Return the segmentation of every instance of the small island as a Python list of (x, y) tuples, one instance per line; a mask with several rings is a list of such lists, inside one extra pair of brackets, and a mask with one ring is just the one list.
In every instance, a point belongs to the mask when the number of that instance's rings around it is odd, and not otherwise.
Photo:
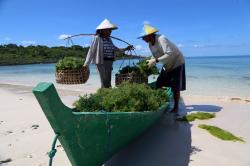
[[(21, 45), (12, 44), (8, 44), (6, 45), (0, 45), (0, 65), (16, 65), (29, 64), (50, 63), (55, 63), (60, 59), (67, 56), (85, 58), (87, 54), (89, 47), (83, 47), (79, 45), (74, 45), (70, 47), (60, 46), (50, 47), (42, 45), (38, 45), (34, 46), (32, 45), (25, 47)], [(140, 58), (140, 56), (134, 56), (132, 57), (129, 55), (124, 54), (120, 52), (116, 53), (117, 60), (118, 60), (122, 58)]]

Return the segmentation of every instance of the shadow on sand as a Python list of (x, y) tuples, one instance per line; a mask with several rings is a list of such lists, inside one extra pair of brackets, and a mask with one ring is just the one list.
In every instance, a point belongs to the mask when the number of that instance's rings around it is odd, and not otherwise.
[(187, 166), (189, 162), (189, 158), (191, 151), (191, 132), (190, 127), (192, 126), (188, 123), (178, 122), (174, 121), (173, 116), (167, 113), (153, 126), (145, 133), (140, 137), (134, 141), (124, 149), (117, 154), (112, 157), (105, 165), (106, 166), (164, 166), (168, 165), (173, 166)]
[(209, 112), (217, 112), (221, 111), (222, 107), (213, 105), (186, 105), (186, 112), (198, 111)]
[[(115, 155), (107, 162), (106, 162), (105, 166), (169, 166), (188, 166), (190, 159), (190, 155), (203, 151), (197, 147), (191, 146), (191, 124), (187, 122), (179, 122), (174, 120), (174, 115), (169, 113), (165, 113), (158, 122), (154, 125), (141, 136), (128, 145), (128, 146)], [(181, 112), (185, 114), (185, 113), (193, 111), (218, 112), (222, 109), (222, 107), (211, 105), (189, 105), (185, 106), (183, 99), (180, 103)]]

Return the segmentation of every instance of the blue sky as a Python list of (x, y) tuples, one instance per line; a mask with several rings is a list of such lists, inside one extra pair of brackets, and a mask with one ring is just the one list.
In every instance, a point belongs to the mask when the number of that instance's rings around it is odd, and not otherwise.
[[(148, 22), (159, 29), (159, 33), (163, 34), (176, 44), (181, 49), (185, 56), (213, 56), (236, 55), (250, 55), (250, 0), (167, 0), (141, 1), (129, 0), (123, 1), (107, 0), (103, 1), (91, 0), (44, 0), (40, 1), (32, 0), (0, 0), (0, 44), (14, 43), (24, 45), (44, 45), (53, 46), (66, 45), (65, 41), (59, 39), (59, 35), (69, 35), (81, 33), (94, 33), (96, 27), (103, 19), (108, 18), (120, 28), (113, 32), (112, 35), (123, 39), (135, 45), (138, 53), (146, 55), (150, 54), (146, 44), (142, 41), (137, 39), (142, 31), (143, 22)], [(74, 44), (84, 45), (88, 45), (92, 39), (88, 37), (74, 39)], [(116, 42), (117, 46), (126, 46)]]

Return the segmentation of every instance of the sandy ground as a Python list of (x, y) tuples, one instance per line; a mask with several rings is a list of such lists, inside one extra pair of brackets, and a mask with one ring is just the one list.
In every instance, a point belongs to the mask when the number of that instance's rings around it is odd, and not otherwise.
[[(196, 111), (216, 112), (216, 118), (202, 121), (198, 120), (191, 123), (177, 122), (168, 114), (164, 115), (159, 121), (146, 132), (118, 153), (113, 156), (105, 165), (110, 166), (185, 166), (189, 165), (192, 166), (250, 166), (250, 123), (249, 119), (250, 115), (250, 104), (249, 99), (217, 97), (191, 96), (183, 96), (181, 107), (182, 113)], [(0, 162), (8, 159), (12, 160), (1, 165), (20, 166), (41, 166), (48, 165), (48, 158), (47, 153), (50, 149), (54, 135), (53, 131), (34, 96), (31, 92), (32, 87), (6, 85), (0, 85)], [(204, 130), (197, 128), (198, 124), (210, 124), (223, 128), (244, 139), (246, 143), (223, 141), (212, 136)], [(57, 148), (58, 151), (54, 159), (54, 165), (67, 166), (71, 165), (62, 147), (58, 143)], [(69, 106), (78, 98), (79, 92), (59, 90), (59, 94), (65, 104)], [(96, 89), (91, 89), (85, 92), (94, 92)]]

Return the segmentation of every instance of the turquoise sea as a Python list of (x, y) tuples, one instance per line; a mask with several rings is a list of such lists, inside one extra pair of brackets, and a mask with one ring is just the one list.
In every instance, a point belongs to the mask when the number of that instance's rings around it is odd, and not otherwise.
[[(187, 91), (184, 94), (191, 95), (219, 96), (242, 97), (250, 97), (250, 56), (222, 56), (220, 57), (190, 57), (186, 58)], [(35, 86), (38, 82), (51, 82), (55, 83), (55, 79), (54, 75), (55, 69), (55, 64), (35, 64), (31, 65), (4, 66), (0, 66), (0, 84), (6, 84), (29, 85)], [(99, 76), (96, 69), (95, 65), (91, 65), (90, 68), (91, 72), (90, 77), (87, 83), (83, 85), (74, 86), (62, 85), (55, 85), (61, 88), (72, 89), (81, 91), (82, 89), (100, 87), (100, 83)], [(139, 60), (119, 60), (114, 62), (113, 69), (114, 67), (112, 81), (114, 86), (114, 82), (115, 74), (120, 68), (128, 64), (132, 65)], [(151, 76), (149, 81), (152, 81), (158, 77), (156, 76)], [(161, 67), (159, 64), (159, 70)]]

